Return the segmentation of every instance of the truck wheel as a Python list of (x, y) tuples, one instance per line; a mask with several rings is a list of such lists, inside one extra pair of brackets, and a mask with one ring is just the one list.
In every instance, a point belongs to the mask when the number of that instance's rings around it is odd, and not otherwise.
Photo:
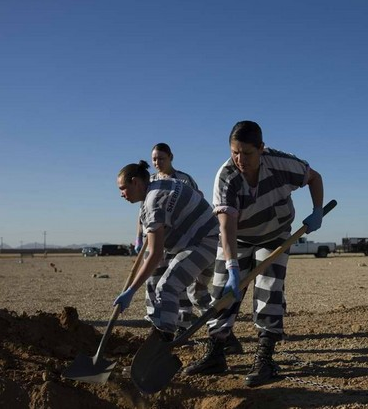
[(317, 253), (316, 256), (318, 258), (326, 258), (328, 254), (328, 250), (325, 248), (319, 248)]

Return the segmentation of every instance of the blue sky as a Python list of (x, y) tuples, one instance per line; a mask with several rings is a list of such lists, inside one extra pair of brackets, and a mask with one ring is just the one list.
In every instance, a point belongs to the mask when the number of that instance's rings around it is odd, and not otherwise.
[[(122, 200), (116, 186), (116, 175), (123, 165), (145, 159), (150, 163), (151, 147), (158, 142), (168, 142), (174, 153), (174, 167), (192, 174), (207, 199), (211, 202), (214, 177), (218, 168), (229, 157), (228, 136), (233, 125), (239, 120), (250, 119), (261, 124), (266, 145), (295, 154), (308, 161), (324, 178), (326, 202), (335, 198), (339, 205), (327, 216), (321, 229), (310, 235), (309, 239), (340, 242), (344, 236), (368, 236), (368, 218), (367, 213), (368, 109), (368, 2), (364, 0), (253, 1), (115, 0), (58, 0), (4, 0), (0, 4), (0, 232), (4, 244), (17, 248), (22, 243), (42, 242), (47, 231), (47, 243), (58, 245), (101, 242), (126, 243), (134, 241), (138, 207)], [(308, 188), (303, 188), (293, 194), (297, 214), (294, 231), (312, 209)]]

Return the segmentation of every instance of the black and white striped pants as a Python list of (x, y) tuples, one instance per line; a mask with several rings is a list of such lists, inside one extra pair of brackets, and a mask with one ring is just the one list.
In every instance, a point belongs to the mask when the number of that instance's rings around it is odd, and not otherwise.
[[(286, 310), (286, 302), (284, 294), (284, 281), (286, 274), (286, 269), (289, 255), (287, 251), (279, 256), (264, 272), (255, 278), (253, 286), (253, 321), (259, 333), (271, 332), (275, 338), (282, 339), (283, 333), (283, 317)], [(284, 232), (280, 238), (269, 243), (260, 245), (238, 245), (237, 254), (239, 264), (241, 281), (251, 271), (254, 266), (264, 260), (280, 245), (290, 236), (290, 232)], [(227, 308), (222, 310), (220, 314), (213, 319), (207, 322), (209, 335), (221, 338), (225, 338), (229, 333), (235, 322), (240, 307), (241, 302), (235, 302)], [(219, 245), (216, 258), (213, 285), (213, 301), (221, 298), (223, 290), (228, 278), (228, 272), (225, 267), (225, 261), (222, 247)], [(243, 291), (243, 298), (248, 288)]]
[[(213, 264), (215, 259), (218, 242), (218, 236), (204, 238), (198, 245), (193, 245), (174, 255), (165, 253), (164, 259), (151, 277), (146, 282), (146, 296), (147, 318), (158, 328), (167, 332), (175, 332), (178, 325), (185, 327), (190, 325), (191, 312), (193, 305), (199, 308), (201, 313), (208, 309), (211, 297), (208, 291), (208, 284), (212, 276), (212, 271), (210, 268)], [(190, 301), (190, 305), (184, 302), (185, 301)]]

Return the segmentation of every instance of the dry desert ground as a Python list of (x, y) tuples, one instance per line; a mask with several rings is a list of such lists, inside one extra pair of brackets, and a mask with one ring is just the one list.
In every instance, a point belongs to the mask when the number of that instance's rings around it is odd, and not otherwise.
[[(144, 319), (144, 289), (140, 290), (129, 309), (118, 319), (105, 351), (106, 358), (118, 361), (105, 385), (91, 384), (66, 379), (61, 375), (81, 350), (93, 357), (113, 310), (112, 303), (121, 290), (134, 262), (134, 257), (96, 257), (84, 258), (80, 255), (50, 255), (46, 256), (25, 257), (0, 255), (0, 407), (5, 409), (124, 408), (190, 409), (287, 408), (368, 408), (368, 256), (337, 254), (320, 260), (311, 256), (290, 257), (286, 286), (288, 310), (285, 320), (286, 339), (277, 346), (275, 358), (282, 370), (274, 382), (255, 388), (244, 387), (243, 379), (252, 364), (257, 338), (251, 319), (251, 290), (246, 296), (234, 331), (242, 344), (245, 354), (228, 356), (229, 370), (221, 375), (187, 377), (181, 373), (175, 375), (168, 387), (153, 395), (140, 394), (125, 371), (149, 330)], [(174, 349), (184, 365), (203, 353), (206, 331), (203, 326), (191, 339), (192, 343)]]

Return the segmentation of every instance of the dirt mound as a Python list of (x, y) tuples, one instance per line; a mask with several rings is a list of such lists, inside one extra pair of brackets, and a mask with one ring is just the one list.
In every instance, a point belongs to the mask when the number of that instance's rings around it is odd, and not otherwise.
[(17, 348), (24, 349), (25, 355), (32, 353), (37, 355), (54, 357), (60, 359), (64, 359), (73, 357), (78, 349), (82, 349), (90, 352), (96, 343), (99, 335), (94, 328), (79, 321), (77, 312), (74, 308), (66, 307), (60, 315), (41, 312), (34, 316), (29, 316), (25, 313), (19, 316), (13, 312), (5, 310), (0, 310), (0, 340), (4, 342), (9, 346), (10, 350)]
[[(79, 320), (77, 310), (72, 307), (65, 307), (59, 315), (40, 311), (34, 315), (20, 314), (6, 310), (0, 310), (0, 408), (5, 409), (110, 409), (114, 408), (125, 409), (210, 409), (220, 407), (225, 409), (258, 408), (284, 409), (291, 408), (368, 408), (368, 348), (366, 322), (361, 319), (368, 314), (368, 307), (346, 308), (342, 306), (327, 314), (300, 312), (286, 317), (286, 327), (292, 318), (293, 334), (284, 342), (279, 345), (275, 358), (282, 367), (282, 373), (275, 382), (252, 389), (244, 386), (244, 375), (249, 369), (253, 360), (256, 337), (249, 337), (253, 330), (248, 316), (240, 315), (238, 326), (245, 327), (237, 333), (246, 353), (227, 357), (230, 371), (220, 375), (188, 377), (179, 372), (167, 388), (153, 395), (141, 395), (123, 369), (129, 366), (144, 337), (135, 335), (131, 332), (115, 328), (109, 340), (104, 357), (117, 363), (105, 385), (83, 383), (63, 378), (62, 373), (81, 351), (91, 357), (96, 353), (102, 334), (93, 327)], [(184, 365), (203, 355), (204, 345), (203, 338), (195, 338), (195, 342), (175, 350)]]
[[(67, 408), (113, 408), (118, 406), (110, 402), (110, 398), (105, 396), (103, 388), (95, 386), (85, 385), (64, 379), (61, 373), (80, 351), (93, 357), (99, 344), (102, 334), (89, 325), (80, 321), (76, 309), (72, 307), (65, 307), (61, 314), (55, 314), (40, 312), (32, 316), (25, 314), (18, 315), (14, 312), (6, 310), (0, 310), (0, 340), (1, 344), (0, 355), (0, 408), (32, 408), (36, 409), (49, 408), (56, 409)], [(142, 338), (125, 331), (116, 331), (111, 335), (106, 352), (107, 356), (124, 363), (124, 359), (130, 360), (142, 342)]]

